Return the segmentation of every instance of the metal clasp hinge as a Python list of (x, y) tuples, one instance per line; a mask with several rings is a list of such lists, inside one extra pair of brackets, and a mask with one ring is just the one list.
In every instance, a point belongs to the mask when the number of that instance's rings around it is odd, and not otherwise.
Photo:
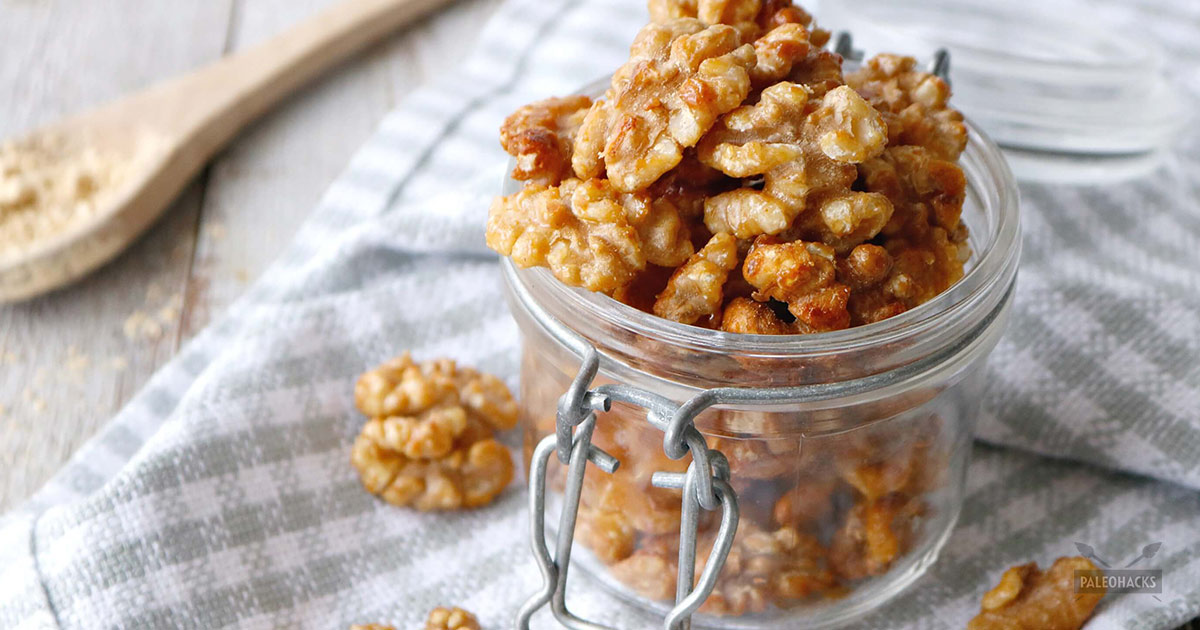
[[(685, 473), (656, 472), (652, 476), (652, 486), (682, 490), (682, 498), (676, 604), (663, 621), (665, 630), (688, 630), (692, 615), (711, 593), (732, 546), (739, 519), (738, 501), (729, 481), (729, 464), (722, 453), (709, 449), (703, 437), (691, 424), (695, 415), (712, 404), (694, 399), (681, 406), (657, 394), (623, 385), (608, 385), (588, 390), (598, 368), (598, 354), (594, 348), (589, 348), (573, 384), (559, 401), (555, 435), (545, 437), (534, 450), (529, 475), (530, 545), (543, 576), (543, 589), (526, 602), (517, 616), (516, 628), (528, 630), (533, 614), (548, 604), (555, 619), (571, 630), (615, 630), (576, 616), (566, 607), (565, 594), (574, 534), (587, 465), (591, 463), (610, 475), (621, 465), (616, 458), (591, 443), (598, 410), (608, 410), (614, 399), (647, 408), (647, 420), (679, 442), (665, 451), (677, 459), (690, 452), (693, 459)], [(553, 556), (549, 551), (545, 534), (547, 477), (550, 459), (555, 453), (568, 467)], [(712, 549), (699, 580), (695, 579), (696, 542), (701, 510), (721, 510), (721, 520)]]

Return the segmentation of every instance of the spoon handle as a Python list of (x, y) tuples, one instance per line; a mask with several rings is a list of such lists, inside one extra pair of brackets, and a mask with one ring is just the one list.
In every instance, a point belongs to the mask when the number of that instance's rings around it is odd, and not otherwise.
[(150, 89), (143, 107), (139, 107), (158, 131), (180, 139), (185, 157), (205, 162), (241, 129), (308, 82), (360, 51), (451, 0), (343, 0), (271, 39), (244, 51), (228, 56), (194, 72)]

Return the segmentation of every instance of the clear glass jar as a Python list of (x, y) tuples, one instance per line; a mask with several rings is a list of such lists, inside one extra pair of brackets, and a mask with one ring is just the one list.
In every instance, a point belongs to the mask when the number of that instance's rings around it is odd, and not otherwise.
[[(634, 309), (606, 296), (564, 286), (545, 269), (519, 270), (507, 259), (502, 266), (508, 298), (524, 338), (521, 393), (526, 465), (537, 442), (554, 431), (556, 404), (579, 369), (580, 359), (550, 333), (549, 316), (585, 338), (602, 353), (600, 372), (593, 385), (624, 382), (682, 402), (712, 387), (818, 386), (826, 390), (822, 401), (764, 407), (716, 407), (701, 414), (695, 423), (711, 447), (727, 455), (742, 515), (734, 545), (716, 588), (694, 620), (696, 626), (723, 628), (827, 627), (849, 622), (894, 597), (930, 565), (950, 533), (962, 503), (973, 426), (981, 396), (984, 363), (1006, 326), (1019, 257), (1018, 192), (1000, 150), (973, 126), (969, 145), (960, 162), (969, 182), (963, 217), (970, 229), (972, 253), (964, 279), (930, 302), (883, 322), (836, 332), (796, 336), (769, 336), (734, 334), (678, 324)], [(689, 459), (672, 460), (663, 455), (663, 434), (646, 421), (644, 410), (619, 404), (598, 415), (593, 443), (619, 458), (622, 466), (613, 476), (589, 467), (576, 529), (576, 563), (634, 604), (664, 614), (674, 596), (680, 517), (680, 492), (650, 486), (653, 471), (685, 472)], [(702, 521), (698, 556), (705, 559), (716, 525), (712, 519)], [(550, 488), (566, 470), (552, 461)], [(505, 193), (515, 192), (520, 184), (509, 181)]]

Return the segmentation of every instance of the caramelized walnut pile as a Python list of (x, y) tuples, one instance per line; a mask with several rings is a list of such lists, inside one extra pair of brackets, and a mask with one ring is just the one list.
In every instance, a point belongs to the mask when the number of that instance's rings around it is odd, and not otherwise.
[(967, 180), (956, 163), (968, 140), (962, 115), (948, 106), (949, 88), (940, 78), (918, 70), (914, 59), (882, 54), (844, 76), (841, 57), (824, 49), (830, 34), (814, 26), (811, 15), (787, 0), (649, 0), (651, 22), (635, 36), (628, 61), (616, 70), (607, 91), (596, 100), (581, 96), (548, 99), (521, 108), (503, 123), (500, 142), (517, 161), (512, 176), (526, 183), (523, 190), (493, 202), (487, 226), (487, 244), (522, 267), (547, 266), (562, 283), (604, 293), (634, 307), (680, 323), (751, 334), (801, 334), (842, 329), (887, 319), (932, 299), (961, 278), (968, 253), (967, 230), (960, 220)]
[(1098, 575), (1099, 569), (1089, 560), (1082, 557), (1058, 558), (1047, 571), (1041, 572), (1035, 562), (1010, 568), (1002, 575), (999, 584), (983, 596), (980, 613), (967, 625), (968, 630), (1079, 630), (1088, 619), (1104, 595), (1102, 587), (1098, 592), (1082, 592), (1076, 588), (1076, 571), (1088, 571)]
[(487, 505), (513, 478), (513, 465), (508, 449), (493, 438), (495, 431), (511, 429), (517, 422), (517, 406), (505, 384), (495, 377), (457, 366), (453, 360), (441, 359), (417, 365), (407, 353), (363, 374), (355, 385), (355, 406), (369, 418), (353, 446), (351, 460), (367, 490), (393, 504), (427, 510), (444, 510)]

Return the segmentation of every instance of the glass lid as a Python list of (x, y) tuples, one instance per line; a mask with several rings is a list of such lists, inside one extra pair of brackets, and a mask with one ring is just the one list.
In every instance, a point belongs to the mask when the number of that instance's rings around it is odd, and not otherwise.
[(1153, 41), (1141, 41), (1128, 32), (1107, 28), (1088, 6), (1065, 0), (1056, 2), (957, 0), (824, 0), (819, 4), (822, 26), (853, 34), (854, 47), (870, 55), (880, 52), (897, 52), (929, 60), (942, 47), (950, 51), (954, 104), (977, 123), (1004, 149), (1019, 179), (1078, 181), (1136, 175), (1154, 168), (1185, 119), (1182, 102), (1162, 71), (1167, 59)]

